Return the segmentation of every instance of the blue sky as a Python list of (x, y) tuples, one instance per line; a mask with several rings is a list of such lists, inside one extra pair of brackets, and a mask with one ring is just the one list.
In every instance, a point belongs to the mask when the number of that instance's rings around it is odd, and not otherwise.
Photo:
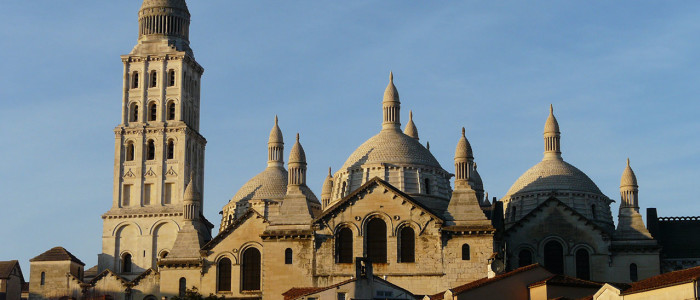
[[(318, 194), (329, 165), (335, 171), (356, 147), (380, 130), (381, 100), (391, 69), (401, 96), (403, 125), (411, 108), (422, 142), (430, 141), (432, 152), (446, 170), (453, 171), (452, 158), (462, 125), (466, 128), (487, 192), (500, 198), (523, 172), (542, 159), (542, 133), (550, 102), (561, 125), (563, 158), (588, 174), (608, 197), (619, 200), (618, 182), (628, 156), (638, 177), (641, 208), (657, 207), (661, 216), (700, 215), (700, 119), (700, 55), (700, 2), (622, 1), (263, 1), (191, 0), (191, 46), (203, 68), (201, 133), (208, 139), (204, 189), (206, 217), (218, 225), (218, 212), (243, 183), (266, 167), (266, 141), (276, 113), (287, 142), (286, 157), (295, 133), (299, 131), (309, 164), (309, 185)], [(4, 61), (0, 84), (0, 139), (5, 143), (0, 153), (1, 236), (0, 260), (19, 259), (28, 277), (29, 259), (54, 246), (62, 245), (91, 267), (101, 249), (101, 216), (111, 205), (114, 150), (113, 128), (119, 123), (122, 67), (119, 55), (127, 54), (136, 43), (138, 1), (100, 1), (6, 0), (0, 13), (0, 37)], [(612, 205), (613, 217), (617, 216), (618, 202)]]

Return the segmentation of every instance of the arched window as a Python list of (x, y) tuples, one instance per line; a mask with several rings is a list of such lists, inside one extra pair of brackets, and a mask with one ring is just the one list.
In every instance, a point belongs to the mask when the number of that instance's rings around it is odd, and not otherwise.
[(157, 85), (157, 75), (156, 71), (152, 71), (150, 75), (150, 87), (156, 87)]
[(133, 161), (134, 159), (134, 146), (133, 142), (128, 142), (126, 146), (125, 160), (128, 161)]
[(40, 285), (43, 285), (41, 286), (45, 285), (45, 272), (41, 272)]
[(149, 121), (156, 121), (157, 117), (157, 109), (156, 104), (157, 103), (153, 102), (149, 104)]
[(414, 229), (408, 226), (404, 226), (400, 231), (399, 250), (399, 262), (415, 262), (415, 234)]
[(338, 232), (335, 239), (336, 257), (336, 263), (352, 263), (353, 259), (353, 233), (351, 229), (346, 227), (342, 227)]
[(147, 144), (147, 160), (154, 160), (155, 158), (155, 145), (153, 140), (149, 140)]
[(341, 197), (344, 197), (346, 194), (347, 183), (345, 182), (342, 183), (341, 193)]
[(291, 248), (287, 248), (285, 251), (285, 264), (292, 264), (293, 257), (292, 256), (293, 253)]
[(638, 273), (637, 264), (633, 263), (631, 263), (629, 269), (630, 267), (630, 281), (634, 282), (638, 281)]
[(424, 184), (425, 194), (430, 194), (430, 179), (426, 178), (424, 180)]
[(519, 251), (518, 258), (518, 266), (521, 267), (527, 266), (533, 263), (532, 258), (532, 252), (526, 249)]
[(517, 212), (517, 208), (514, 204), (513, 206), (511, 219), (514, 220), (516, 219)]
[(137, 72), (133, 72), (132, 75), (132, 82), (131, 87), (134, 88), (134, 89), (139, 87), (139, 73)]
[(233, 221), (233, 217), (234, 216), (230, 215), (228, 217), (228, 225), (231, 225)]
[(171, 102), (168, 103), (167, 108), (168, 113), (167, 114), (167, 120), (174, 120), (175, 118), (175, 103), (171, 101)]
[(139, 113), (138, 111), (139, 109), (138, 104), (134, 103), (132, 103), (129, 116), (129, 121), (132, 122), (137, 122)]
[(564, 266), (563, 247), (559, 242), (553, 240), (546, 243), (544, 249), (544, 259), (545, 267), (551, 272), (558, 274), (563, 274), (564, 270)]
[(167, 159), (173, 159), (174, 157), (174, 142), (173, 140), (169, 140), (167, 146)]
[(218, 273), (217, 283), (218, 291), (231, 291), (231, 271), (232, 267), (231, 260), (227, 258), (222, 258), (219, 262), (217, 267)]
[(379, 218), (373, 218), (367, 223), (366, 234), (366, 242), (367, 256), (372, 263), (387, 263), (387, 227), (384, 221)]
[(596, 212), (596, 205), (592, 204), (594, 205), (591, 205), (591, 209), (592, 217), (593, 220), (597, 219)]
[(162, 259), (167, 257), (169, 253), (168, 251), (164, 251), (160, 254), (160, 258)]
[(576, 277), (581, 279), (588, 280), (590, 279), (590, 267), (589, 254), (587, 250), (583, 249), (578, 249), (575, 254), (576, 264)]
[(175, 86), (176, 79), (175, 76), (175, 71), (171, 69), (168, 73), (168, 86)]
[(462, 260), (470, 260), (470, 246), (466, 243), (462, 245), (461, 252)]
[(247, 249), (243, 252), (242, 259), (241, 269), (242, 287), (241, 287), (243, 291), (256, 291), (260, 290), (261, 270), (261, 255), (258, 249), (252, 247)]
[(185, 296), (186, 290), (186, 279), (183, 277), (179, 279), (179, 294), (178, 294), (181, 298)]
[(131, 254), (127, 253), (123, 255), (122, 260), (122, 273), (131, 273), (132, 271), (132, 258)]

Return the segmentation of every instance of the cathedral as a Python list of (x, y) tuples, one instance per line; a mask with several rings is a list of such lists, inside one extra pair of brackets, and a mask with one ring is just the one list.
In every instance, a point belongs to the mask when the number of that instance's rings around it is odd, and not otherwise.
[(318, 198), (307, 182), (307, 165), (302, 135), (286, 135), (290, 150), (285, 156), (284, 119), (274, 118), (268, 141), (266, 167), (244, 184), (222, 208), (219, 230), (213, 234), (214, 224), (204, 216), (204, 160), (206, 140), (199, 130), (201, 81), (204, 69), (197, 62), (189, 43), (190, 13), (184, 0), (144, 0), (138, 14), (138, 41), (130, 53), (121, 57), (124, 66), (122, 108), (118, 126), (114, 129), (115, 145), (113, 193), (111, 207), (103, 214), (102, 249), (96, 266), (85, 271), (84, 263), (60, 246), (31, 259), (30, 299), (98, 297), (123, 300), (164, 299), (183, 295), (186, 289), (233, 299), (283, 299), (283, 294), (293, 288), (332, 286), (355, 278), (361, 261), (384, 281), (418, 295), (431, 295), (467, 283), (538, 262), (553, 273), (602, 282), (632, 282), (660, 274), (660, 247), (641, 218), (637, 181), (629, 161), (623, 162), (617, 228), (613, 220), (612, 199), (607, 197), (585, 173), (563, 159), (560, 142), (561, 131), (552, 107), (543, 109), (544, 131), (544, 158), (518, 178), (502, 199), (489, 199), (478, 171), (474, 152), (463, 128), (444, 131), (455, 136), (455, 159), (446, 170), (421, 141), (411, 115), (402, 130), (400, 96), (391, 73), (380, 105), (377, 100), (376, 113), (382, 116), (381, 129), (357, 148), (337, 171), (328, 173)]

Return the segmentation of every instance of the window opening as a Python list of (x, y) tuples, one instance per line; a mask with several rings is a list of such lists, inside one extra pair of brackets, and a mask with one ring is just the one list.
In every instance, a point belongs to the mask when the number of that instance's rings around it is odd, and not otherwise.
[(367, 224), (367, 256), (372, 263), (386, 263), (387, 259), (387, 227), (385, 223), (382, 219), (378, 218), (372, 218)]
[(231, 291), (231, 271), (232, 267), (231, 260), (227, 258), (224, 258), (219, 261), (217, 269), (218, 271), (218, 282), (217, 286), (219, 291)]
[(127, 253), (123, 256), (122, 263), (122, 272), (125, 273), (131, 273), (132, 271), (132, 258), (131, 254)]
[(175, 79), (176, 81), (175, 75), (175, 71), (173, 70), (169, 70), (168, 76), (169, 78), (168, 82), (168, 86), (175, 86)]
[(45, 272), (41, 272), (40, 286), (41, 284), (42, 286), (45, 285)]
[(293, 259), (292, 255), (293, 253), (291, 248), (287, 248), (285, 251), (285, 264), (292, 264), (292, 259)]
[(155, 158), (155, 145), (153, 140), (149, 140), (147, 144), (147, 160), (154, 160)]
[(186, 279), (183, 277), (179, 279), (179, 297), (184, 297), (186, 292)]
[(462, 260), (469, 260), (471, 259), (470, 254), (470, 248), (469, 244), (466, 244), (466, 243), (462, 245)]
[(558, 274), (563, 274), (564, 270), (563, 253), (563, 246), (559, 242), (555, 241), (550, 241), (545, 244), (544, 253), (545, 267), (551, 272)]
[(175, 118), (175, 103), (173, 102), (169, 102), (168, 105), (167, 110), (168, 108), (168, 114), (167, 119), (170, 120), (174, 120)]
[(173, 159), (174, 157), (174, 142), (173, 140), (169, 140), (168, 142), (167, 149), (167, 159)]
[(150, 79), (151, 79), (150, 83), (150, 87), (156, 87), (157, 85), (157, 75), (156, 71), (152, 71), (151, 74)]
[(337, 263), (352, 263), (353, 257), (353, 234), (351, 229), (346, 227), (342, 227), (338, 232), (336, 238), (336, 259)]
[(138, 120), (138, 108), (139, 110), (138, 104), (132, 104), (131, 114), (130, 117), (130, 121), (133, 122), (137, 122)]
[(638, 273), (637, 264), (633, 263), (631, 264), (630, 265), (630, 281), (634, 282), (638, 281)]
[(400, 249), (399, 247), (400, 262), (415, 262), (415, 234), (414, 230), (410, 226), (406, 226), (401, 229), (400, 234)]
[(242, 273), (241, 277), (242, 279), (242, 290), (247, 291), (255, 291), (260, 290), (261, 262), (261, 256), (260, 251), (252, 247), (245, 250), (242, 257), (241, 271)]
[(132, 79), (132, 88), (138, 88), (139, 82), (139, 73), (137, 72), (133, 72)]
[(427, 177), (425, 180), (424, 178), (424, 182), (425, 194), (430, 194), (430, 181)]
[(131, 142), (129, 142), (126, 147), (126, 156), (125, 160), (128, 161), (133, 161), (134, 159), (134, 144)]
[(587, 250), (583, 249), (576, 250), (576, 277), (581, 279), (588, 280), (590, 279), (590, 269), (589, 254)]
[(518, 255), (518, 259), (519, 267), (522, 267), (527, 266), (533, 263), (532, 256), (532, 252), (528, 250), (521, 250)]
[(155, 103), (151, 103), (150, 105), (149, 103), (149, 121), (156, 121), (157, 115), (157, 108)]

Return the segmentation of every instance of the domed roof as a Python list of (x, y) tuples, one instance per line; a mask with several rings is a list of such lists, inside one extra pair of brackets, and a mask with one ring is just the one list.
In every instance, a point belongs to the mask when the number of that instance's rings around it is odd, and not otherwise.
[(144, 0), (141, 9), (147, 8), (164, 7), (177, 8), (185, 10), (187, 10), (187, 5), (185, 0)]
[(287, 172), (284, 168), (278, 167), (269, 167), (252, 178), (241, 187), (231, 200), (235, 202), (243, 200), (260, 199), (283, 199), (287, 190)]
[(373, 136), (357, 148), (348, 158), (340, 170), (343, 171), (349, 168), (355, 168), (365, 164), (382, 163), (423, 165), (438, 168), (442, 168), (438, 162), (430, 152), (415, 139), (397, 130), (389, 130), (381, 130), (377, 135)]
[(333, 178), (332, 176), (330, 166), (328, 175), (324, 181), (324, 182), (322, 186), (322, 195), (328, 195), (332, 194), (333, 182)]
[(553, 114), (553, 107), (550, 103), (550, 113), (546, 121), (545, 127), (544, 130), (545, 133), (560, 133), (559, 128), (559, 126), (555, 116)]
[(462, 135), (460, 138), (456, 147), (455, 154), (455, 159), (464, 159), (473, 158), (473, 153), (472, 148), (465, 135), (465, 129), (463, 126), (462, 131)]
[(595, 183), (584, 173), (572, 165), (560, 159), (548, 159), (540, 162), (525, 172), (511, 187), (507, 193), (506, 198), (518, 193), (532, 192), (541, 191), (548, 192), (554, 190), (568, 190), (598, 194), (603, 194)]
[(628, 158), (627, 161), (627, 165), (624, 171), (623, 172), (621, 179), (620, 187), (629, 186), (637, 186), (637, 181), (636, 176), (630, 166), (630, 163)]
[(296, 138), (296, 142), (293, 146), (290, 152), (289, 163), (306, 163), (306, 162), (305, 152), (299, 141), (299, 135), (297, 132)]
[(275, 120), (273, 128), (271, 130), (269, 137), (268, 143), (276, 143), (283, 144), (283, 135), (278, 125), (278, 118), (279, 117), (275, 116)]

